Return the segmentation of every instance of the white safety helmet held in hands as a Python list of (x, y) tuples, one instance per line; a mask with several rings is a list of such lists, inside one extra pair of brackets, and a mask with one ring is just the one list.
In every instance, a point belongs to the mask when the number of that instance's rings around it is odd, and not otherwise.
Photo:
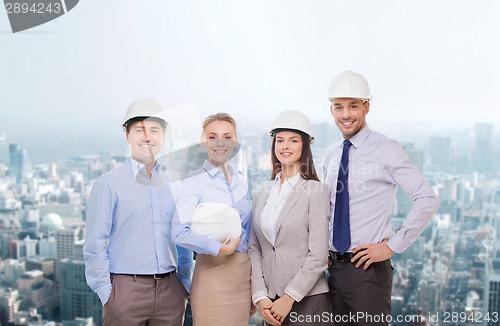
[(131, 119), (138, 118), (154, 118), (162, 120), (165, 128), (167, 123), (165, 111), (161, 105), (156, 100), (150, 99), (142, 99), (144, 100), (139, 100), (132, 103), (127, 110), (125, 117), (123, 119), (123, 127), (126, 128), (129, 123)]
[(371, 100), (371, 95), (368, 83), (365, 77), (362, 75), (352, 71), (346, 71), (336, 76), (331, 82), (328, 93), (328, 99), (330, 100), (334, 98), (354, 98), (364, 100)]
[(310, 121), (307, 116), (303, 113), (299, 111), (295, 110), (289, 110), (281, 113), (276, 117), (272, 125), (271, 129), (269, 133), (272, 138), (277, 132), (286, 130), (290, 130), (292, 131), (297, 130), (302, 132), (308, 135), (311, 144), (314, 140), (314, 135)]
[(213, 202), (200, 203), (196, 208), (192, 219), (191, 230), (196, 233), (205, 236), (223, 243), (227, 243), (229, 240), (240, 236), (241, 232), (241, 221), (238, 211), (232, 207), (221, 203)]

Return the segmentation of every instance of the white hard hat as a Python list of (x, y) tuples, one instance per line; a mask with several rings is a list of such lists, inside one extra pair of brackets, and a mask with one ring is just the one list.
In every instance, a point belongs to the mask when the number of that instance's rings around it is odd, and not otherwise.
[(272, 125), (271, 129), (269, 133), (271, 137), (276, 133), (280, 131), (287, 130), (297, 130), (303, 132), (309, 136), (310, 143), (314, 142), (314, 136), (312, 128), (310, 121), (307, 116), (303, 113), (299, 111), (295, 110), (289, 110), (281, 113), (276, 117)]
[(355, 98), (365, 100), (371, 100), (371, 95), (368, 83), (364, 76), (355, 72), (351, 71), (345, 71), (337, 76), (331, 81), (328, 93), (328, 99), (337, 98)]
[(156, 100), (150, 99), (142, 99), (144, 100), (139, 100), (132, 103), (127, 110), (125, 117), (123, 119), (123, 126), (126, 127), (129, 120), (135, 118), (140, 117), (144, 117), (157, 118), (163, 120), (166, 127), (167, 123), (166, 116), (164, 108)]
[(199, 203), (197, 207), (196, 207), (192, 221), (191, 228), (192, 231), (198, 234), (203, 235), (220, 242), (225, 243), (233, 238), (239, 237), (241, 233), (241, 221), (238, 211), (232, 207), (221, 203), (213, 202)]

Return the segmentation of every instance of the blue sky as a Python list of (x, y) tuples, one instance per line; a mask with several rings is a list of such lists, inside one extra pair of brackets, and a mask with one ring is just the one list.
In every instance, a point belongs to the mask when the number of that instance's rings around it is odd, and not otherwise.
[(195, 108), (183, 117), (196, 125), (201, 117), (221, 110), (232, 113), (246, 132), (265, 130), (279, 112), (296, 108), (307, 113), (313, 122), (331, 121), (326, 96), (329, 83), (333, 76), (347, 69), (358, 71), (367, 77), (373, 93), (373, 101), (368, 120), (372, 128), (393, 133), (423, 123), (434, 124), (434, 130), (443, 130), (452, 125), (470, 126), (475, 122), (494, 122), (500, 130), (500, 113), (495, 100), (500, 91), (500, 24), (496, 15), (500, 10), (500, 2), (493, 0), (477, 1), (465, 0), (374, 1), (370, 0), (348, 1), (332, 0), (174, 1), (158, 0), (152, 1), (84, 0), (64, 16), (25, 32), (12, 34), (5, 11), (0, 10), (0, 88), (0, 130), (29, 150), (60, 151), (83, 148), (104, 151), (125, 142), (119, 124), (128, 105), (138, 98), (156, 98), (168, 109), (195, 102)]

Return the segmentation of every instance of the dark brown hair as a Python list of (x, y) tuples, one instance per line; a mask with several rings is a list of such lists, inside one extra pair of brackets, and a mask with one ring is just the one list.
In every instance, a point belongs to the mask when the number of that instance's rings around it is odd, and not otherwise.
[[(310, 140), (308, 135), (298, 130), (292, 129), (294, 130), (288, 130), (296, 133), (300, 135), (302, 140), (302, 151), (300, 161), (300, 173), (302, 178), (306, 180), (312, 180), (319, 181), (315, 168), (310, 144)], [(281, 170), (281, 164), (276, 156), (275, 151), (276, 137), (277, 133), (275, 133), (272, 138), (271, 157), (272, 168), (273, 166), (271, 179), (272, 181)], [(279, 131), (284, 131), (284, 129)]]

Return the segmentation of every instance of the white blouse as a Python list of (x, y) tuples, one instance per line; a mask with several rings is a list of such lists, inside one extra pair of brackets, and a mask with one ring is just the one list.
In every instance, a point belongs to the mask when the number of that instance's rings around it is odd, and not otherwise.
[(281, 172), (276, 176), (268, 198), (264, 206), (261, 216), (261, 223), (264, 231), (272, 241), (273, 246), (276, 238), (276, 224), (280, 213), (292, 190), (301, 177), (300, 172), (290, 178), (285, 179), (282, 185), (280, 187), (280, 180)]

